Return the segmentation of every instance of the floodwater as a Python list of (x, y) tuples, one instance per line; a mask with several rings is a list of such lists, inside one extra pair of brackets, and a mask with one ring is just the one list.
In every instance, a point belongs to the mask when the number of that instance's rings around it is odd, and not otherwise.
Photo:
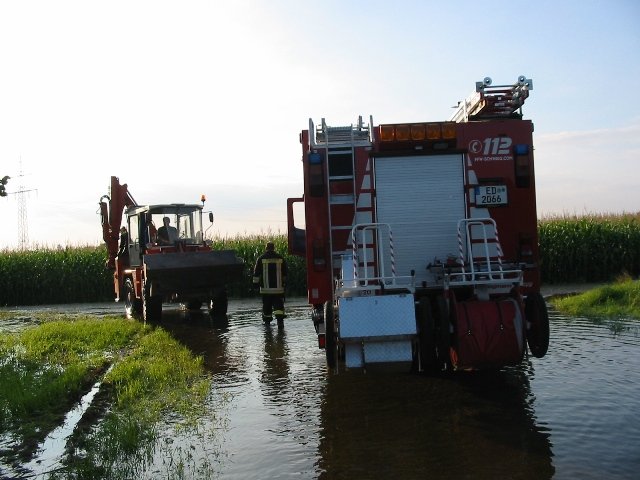
[[(525, 479), (569, 478), (592, 479), (637, 478), (640, 460), (640, 322), (628, 320), (593, 320), (564, 317), (551, 310), (551, 345), (544, 359), (526, 358), (521, 366), (494, 372), (468, 373), (437, 377), (405, 373), (355, 372), (330, 373), (325, 366), (324, 351), (318, 349), (308, 307), (301, 301), (289, 302), (284, 329), (262, 326), (257, 301), (231, 302), (227, 322), (212, 322), (206, 314), (193, 316), (165, 306), (163, 326), (197, 355), (202, 355), (213, 380), (212, 401), (219, 401), (217, 415), (222, 421), (216, 432), (212, 475), (223, 479), (276, 479), (297, 478), (346, 479), (431, 478), (489, 479), (502, 478)], [(86, 306), (98, 314), (120, 311), (110, 307)], [(194, 463), (205, 455), (192, 445)]]

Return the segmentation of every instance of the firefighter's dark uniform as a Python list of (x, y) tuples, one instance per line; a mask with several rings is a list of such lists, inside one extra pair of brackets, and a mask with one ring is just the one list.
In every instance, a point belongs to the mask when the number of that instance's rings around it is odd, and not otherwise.
[(276, 318), (279, 326), (283, 326), (284, 312), (284, 303), (285, 285), (287, 273), (287, 266), (284, 258), (273, 250), (273, 245), (267, 244), (267, 251), (258, 258), (253, 273), (253, 284), (260, 287), (260, 293), (262, 297), (263, 309), (262, 315), (264, 323), (270, 323), (272, 319), (272, 313)]

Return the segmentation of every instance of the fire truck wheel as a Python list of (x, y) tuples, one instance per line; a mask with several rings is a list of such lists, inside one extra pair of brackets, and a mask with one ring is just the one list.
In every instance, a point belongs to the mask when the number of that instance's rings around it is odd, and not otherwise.
[(420, 359), (422, 369), (426, 371), (431, 370), (436, 366), (436, 350), (435, 335), (433, 315), (431, 309), (431, 302), (427, 296), (420, 298), (417, 309), (417, 316)]
[(438, 366), (441, 370), (445, 370), (451, 364), (449, 354), (450, 354), (451, 340), (449, 310), (446, 300), (443, 296), (439, 295), (436, 301), (437, 312), (436, 329), (436, 342)]
[(143, 288), (143, 318), (145, 322), (156, 321), (160, 321), (162, 314), (162, 297), (158, 296), (150, 296), (148, 293), (147, 288)]
[(334, 311), (333, 306), (331, 302), (326, 302), (324, 306), (325, 340), (325, 349), (327, 364), (329, 368), (334, 369), (336, 366), (337, 355), (336, 357), (336, 337)]
[(141, 313), (141, 304), (140, 300), (135, 297), (135, 291), (132, 280), (130, 278), (126, 278), (124, 285), (125, 311), (126, 318), (131, 319), (137, 316)]
[(549, 320), (547, 308), (544, 299), (540, 293), (530, 293), (525, 300), (525, 315), (528, 327), (527, 332), (527, 342), (532, 355), (537, 358), (543, 358), (548, 350), (550, 333), (549, 328)]

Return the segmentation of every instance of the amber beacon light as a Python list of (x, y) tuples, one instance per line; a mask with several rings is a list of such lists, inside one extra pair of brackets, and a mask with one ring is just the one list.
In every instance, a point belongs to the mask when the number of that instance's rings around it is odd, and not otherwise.
[(451, 140), (456, 138), (456, 126), (455, 122), (438, 122), (436, 123), (395, 124), (380, 125), (379, 136), (379, 140), (384, 143), (393, 142), (418, 142), (444, 140)]

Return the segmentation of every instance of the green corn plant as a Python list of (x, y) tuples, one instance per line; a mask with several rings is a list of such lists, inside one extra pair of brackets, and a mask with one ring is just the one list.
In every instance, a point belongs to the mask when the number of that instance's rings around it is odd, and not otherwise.
[(542, 277), (544, 283), (609, 281), (624, 272), (636, 278), (640, 273), (640, 214), (594, 215), (548, 217), (539, 221), (538, 226), (541, 257)]

